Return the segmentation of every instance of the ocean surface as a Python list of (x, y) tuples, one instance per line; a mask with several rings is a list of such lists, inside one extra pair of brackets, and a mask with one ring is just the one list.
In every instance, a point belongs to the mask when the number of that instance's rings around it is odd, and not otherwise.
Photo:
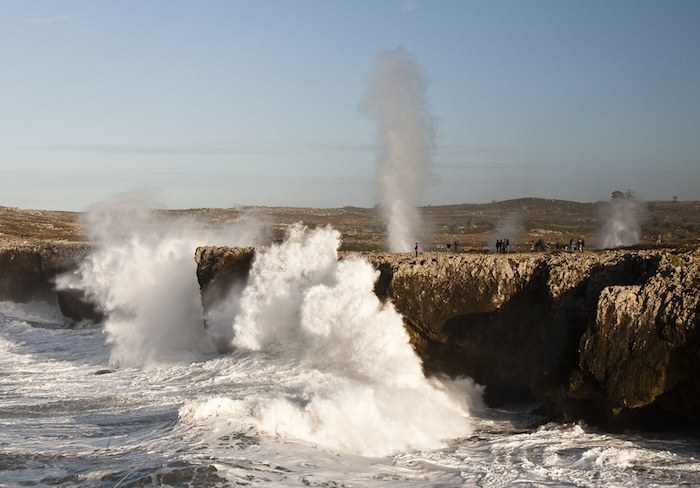
[[(74, 275), (60, 278), (58, 286), (84, 289), (109, 313), (105, 322), (75, 324), (61, 315), (56, 304), (0, 302), (0, 487), (28, 486), (49, 487), (235, 486), (413, 487), (657, 487), (700, 486), (700, 445), (697, 438), (679, 434), (605, 433), (582, 424), (543, 424), (527, 405), (491, 410), (481, 403), (482, 388), (468, 379), (426, 378), (405, 333), (400, 316), (390, 304), (381, 304), (371, 290), (377, 273), (365, 261), (350, 259), (337, 262), (338, 233), (329, 228), (311, 231), (296, 225), (284, 241), (258, 254), (249, 279), (203, 317), (193, 257), (194, 242), (169, 228), (150, 234), (103, 236), (95, 251)], [(197, 237), (211, 243), (211, 235)]]

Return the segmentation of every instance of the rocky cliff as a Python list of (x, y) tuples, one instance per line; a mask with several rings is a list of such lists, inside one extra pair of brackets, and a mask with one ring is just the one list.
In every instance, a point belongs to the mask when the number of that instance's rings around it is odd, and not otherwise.
[(58, 274), (75, 269), (77, 265), (89, 252), (90, 246), (86, 243), (62, 241), (0, 241), (0, 300), (23, 302), (38, 300), (52, 302), (57, 301), (64, 315), (75, 320), (89, 319), (99, 319), (100, 314), (95, 309), (93, 305), (84, 301), (81, 291), (56, 291), (55, 278)]
[[(374, 290), (381, 299), (391, 301), (404, 318), (406, 330), (427, 372), (469, 376), (486, 387), (487, 401), (492, 404), (536, 399), (557, 420), (583, 419), (607, 426), (656, 425), (663, 420), (682, 419), (700, 427), (700, 250), (665, 250), (621, 251), (509, 255), (428, 253), (420, 255), (379, 253), (359, 253), (380, 271)], [(89, 245), (58, 240), (16, 244), (6, 243), (0, 246), (0, 301), (57, 300), (64, 314), (76, 320), (99, 317), (99, 313), (76, 292), (55, 292), (54, 276), (74, 268), (89, 252)], [(256, 253), (253, 249), (208, 247), (196, 249), (197, 271), (205, 311), (224, 296), (230, 287), (245, 280)], [(341, 252), (340, 260), (351, 255)]]
[[(403, 316), (410, 339), (429, 373), (469, 376), (487, 387), (487, 400), (492, 404), (507, 401), (538, 400), (549, 414), (560, 420), (584, 419), (602, 425), (623, 426), (650, 421), (655, 424), (678, 415), (700, 426), (700, 335), (698, 331), (698, 310), (700, 302), (700, 251), (649, 250), (546, 254), (461, 254), (427, 253), (416, 257), (410, 254), (360, 253), (381, 272), (374, 291), (382, 300), (390, 300)], [(204, 297), (220, 296), (225, 288), (246, 277), (255, 253), (254, 249), (202, 248), (197, 250), (198, 276)], [(209, 299), (202, 298), (206, 309)]]

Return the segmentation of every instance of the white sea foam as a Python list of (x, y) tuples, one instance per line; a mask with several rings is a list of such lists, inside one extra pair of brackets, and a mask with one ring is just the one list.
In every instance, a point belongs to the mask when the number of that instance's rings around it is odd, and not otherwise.
[(457, 389), (452, 382), (424, 378), (420, 361), (409, 342), (401, 317), (390, 303), (381, 303), (372, 290), (379, 273), (366, 261), (355, 258), (336, 260), (340, 234), (331, 228), (308, 230), (298, 225), (291, 228), (284, 242), (257, 254), (247, 284), (240, 297), (232, 297), (239, 305), (239, 315), (230, 318), (234, 333), (233, 346), (239, 351), (261, 352), (280, 371), (291, 371), (286, 375), (275, 378), (276, 387), (244, 399), (232, 400), (222, 397), (191, 404), (181, 411), (181, 417), (197, 423), (211, 419), (215, 431), (246, 432), (252, 428), (260, 434), (295, 438), (344, 452), (377, 455), (408, 448), (441, 446), (447, 440), (470, 432), (470, 403), (479, 403), (480, 389), (465, 379)]

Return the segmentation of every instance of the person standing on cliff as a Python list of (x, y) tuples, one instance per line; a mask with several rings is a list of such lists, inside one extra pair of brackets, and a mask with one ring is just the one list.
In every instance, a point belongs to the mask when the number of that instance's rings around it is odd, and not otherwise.
[(416, 257), (418, 257), (418, 253), (419, 247), (417, 242), (415, 245), (415, 253)]

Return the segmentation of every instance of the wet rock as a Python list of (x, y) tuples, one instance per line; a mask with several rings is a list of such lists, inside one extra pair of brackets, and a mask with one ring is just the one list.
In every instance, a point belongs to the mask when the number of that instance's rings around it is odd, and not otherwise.
[(213, 304), (223, 300), (228, 292), (235, 283), (243, 282), (247, 279), (255, 253), (254, 248), (248, 247), (244, 248), (236, 247), (198, 247), (195, 252), (195, 260), (197, 264), (197, 279), (202, 290), (201, 299), (205, 311), (210, 310)]
[(94, 375), (101, 375), (114, 373), (117, 371), (114, 369), (102, 369), (95, 372)]

